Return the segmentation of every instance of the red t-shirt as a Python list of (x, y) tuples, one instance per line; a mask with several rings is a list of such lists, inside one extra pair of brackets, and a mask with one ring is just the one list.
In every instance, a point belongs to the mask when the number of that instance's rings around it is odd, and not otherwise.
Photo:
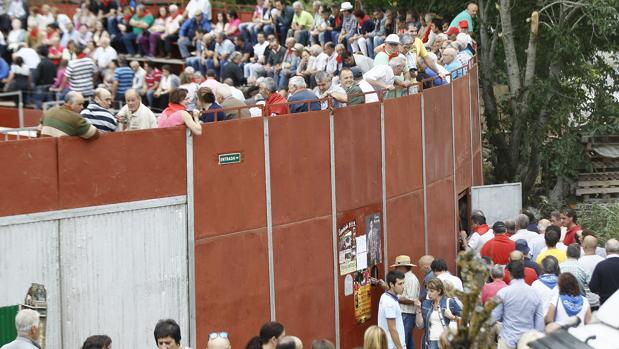
[(152, 88), (155, 83), (161, 80), (161, 71), (155, 68), (151, 72), (146, 74), (145, 77), (145, 81), (147, 88)]
[(491, 258), (495, 264), (505, 265), (509, 263), (509, 254), (515, 250), (515, 242), (509, 239), (509, 236), (506, 234), (499, 234), (484, 244), (480, 252), (481, 256), (487, 256)]
[(289, 114), (289, 110), (286, 99), (278, 93), (272, 93), (265, 102), (265, 106), (263, 110), (263, 116), (280, 115)]
[[(527, 284), (530, 285), (538, 278), (537, 274), (535, 270), (529, 267), (525, 267), (525, 271), (524, 269), (525, 274), (524, 279)], [(503, 280), (508, 284), (510, 283), (511, 279), (509, 270), (505, 269), (504, 274), (504, 278)]]
[(564, 238), (563, 243), (564, 245), (568, 246), (571, 244), (576, 242), (575, 239), (577, 231), (581, 230), (581, 228), (579, 225), (575, 224), (575, 225), (568, 229)]

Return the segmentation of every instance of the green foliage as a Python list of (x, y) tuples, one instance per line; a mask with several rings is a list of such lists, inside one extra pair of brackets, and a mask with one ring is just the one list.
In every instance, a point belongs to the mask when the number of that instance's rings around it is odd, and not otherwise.
[(592, 205), (590, 209), (585, 210), (581, 210), (578, 222), (581, 227), (593, 231), (596, 235), (599, 241), (599, 243), (603, 245), (607, 240), (612, 238), (619, 239), (619, 204), (612, 205)]

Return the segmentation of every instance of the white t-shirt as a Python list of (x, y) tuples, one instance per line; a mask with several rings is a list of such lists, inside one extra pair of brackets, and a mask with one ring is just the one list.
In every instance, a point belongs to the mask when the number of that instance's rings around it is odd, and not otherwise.
[(117, 52), (113, 47), (109, 46), (105, 48), (99, 46), (94, 52), (92, 58), (97, 62), (97, 66), (101, 69), (106, 69), (113, 60), (117, 59)]
[(440, 318), (439, 311), (435, 310), (430, 314), (429, 323), (429, 340), (432, 341), (438, 341), (443, 332), (443, 327)]
[(387, 65), (375, 65), (373, 68), (363, 75), (364, 81), (372, 80), (380, 82), (389, 86), (393, 86), (395, 78), (393, 71), (391, 67)]
[[(594, 255), (582, 255), (578, 261), (588, 275), (591, 276), (597, 264), (606, 259), (596, 254)], [(600, 301), (599, 299), (599, 295), (594, 293), (589, 290), (588, 285), (586, 285), (586, 296), (591, 306), (599, 306)]]
[(484, 244), (493, 238), (494, 238), (494, 234), (492, 228), (482, 235), (476, 232), (473, 232), (470, 237), (468, 241), (468, 245), (478, 256), (480, 253), (480, 251)]
[(435, 276), (439, 279), (444, 282), (450, 282), (454, 287), (454, 289), (464, 292), (462, 281), (457, 277), (453, 275), (448, 272), (445, 272)]
[(370, 103), (379, 102), (379, 99), (377, 94), (373, 93), (367, 93), (369, 92), (373, 92), (375, 91), (374, 87), (364, 80), (359, 80), (358, 85), (364, 94), (365, 92), (365, 103)]
[(23, 60), (26, 65), (30, 69), (36, 69), (38, 65), (40, 62), (40, 58), (38, 54), (34, 49), (26, 47), (23, 47), (16, 52), (16, 55), (22, 57)]
[(405, 337), (405, 333), (400, 305), (396, 297), (388, 292), (384, 292), (379, 301), (378, 320), (378, 326), (382, 328), (386, 332), (388, 341), (388, 348), (391, 349), (396, 348), (390, 334), (387, 320), (395, 320), (397, 330), (400, 342), (403, 348), (406, 348)]
[(544, 316), (547, 312), (552, 299), (554, 296), (558, 295), (558, 285), (551, 289), (539, 280), (535, 280), (531, 286), (538, 296), (542, 303), (543, 311)]
[[(567, 323), (570, 318), (571, 317), (567, 314), (563, 305), (559, 300), (559, 296), (558, 292), (552, 297), (551, 304), (555, 305), (556, 309), (555, 310), (555, 318), (554, 322), (559, 323), (557, 324), (563, 325)], [(584, 325), (585, 316), (590, 306), (588, 301), (586, 297), (579, 296), (583, 298), (583, 305), (581, 310), (575, 316), (579, 317), (581, 321), (580, 326)]]
[(515, 234), (510, 237), (510, 240), (515, 241), (522, 239), (526, 240), (527, 242), (528, 247), (531, 248), (533, 242), (539, 235), (538, 233), (524, 229), (519, 229)]

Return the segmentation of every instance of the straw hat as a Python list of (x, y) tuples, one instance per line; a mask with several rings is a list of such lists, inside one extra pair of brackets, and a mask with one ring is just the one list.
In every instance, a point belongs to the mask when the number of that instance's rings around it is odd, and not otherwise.
[(391, 267), (406, 266), (413, 267), (417, 265), (412, 264), (411, 261), (410, 257), (406, 255), (399, 255), (401, 256), (397, 256), (395, 260), (395, 264), (391, 265)]

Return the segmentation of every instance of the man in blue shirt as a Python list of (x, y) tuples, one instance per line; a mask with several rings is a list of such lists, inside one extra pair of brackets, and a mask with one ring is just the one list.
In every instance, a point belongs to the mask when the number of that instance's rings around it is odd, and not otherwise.
[(459, 60), (457, 58), (456, 60), (457, 52), (453, 47), (448, 47), (443, 50), (442, 59), (444, 66), (450, 73), (452, 81), (462, 76), (462, 70), (460, 69), (462, 66)]
[(211, 28), (209, 20), (203, 15), (202, 10), (196, 10), (195, 16), (186, 20), (182, 25), (179, 31), (179, 35), (178, 44), (180, 53), (183, 59), (185, 59), (190, 56), (189, 47), (193, 45), (193, 40), (197, 31), (204, 33), (210, 32)]
[(525, 283), (524, 278), (524, 272), (525, 268), (522, 260), (511, 262), (509, 266), (512, 279), (509, 286), (499, 290), (496, 296), (500, 301), (499, 305), (493, 311), (492, 316), (498, 321), (502, 322), (502, 327), (499, 336), (498, 349), (503, 349), (516, 348), (519, 340), (523, 334), (531, 330), (544, 331), (544, 315), (542, 302), (537, 295), (533, 288)]
[(307, 85), (303, 77), (295, 76), (289, 79), (289, 91), (290, 95), (287, 102), (298, 102), (305, 101), (302, 103), (290, 103), (290, 113), (298, 113), (312, 111), (317, 111), (321, 110), (321, 106), (317, 96), (312, 91), (307, 89)]

